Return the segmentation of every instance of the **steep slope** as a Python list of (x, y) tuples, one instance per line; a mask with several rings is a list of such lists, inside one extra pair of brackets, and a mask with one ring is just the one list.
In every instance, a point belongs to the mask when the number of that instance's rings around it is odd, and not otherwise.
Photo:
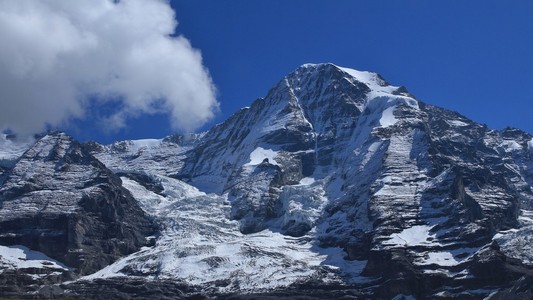
[[(61, 275), (70, 278), (76, 274), (89, 274), (98, 270), (113, 262), (119, 257), (137, 251), (140, 247), (148, 244), (146, 236), (154, 233), (154, 227), (128, 191), (122, 188), (120, 179), (86, 151), (84, 147), (65, 134), (59, 133), (50, 133), (31, 143), (17, 144), (20, 156), (14, 159), (3, 154), (5, 170), (0, 189), (0, 244), (9, 247), (2, 247), (0, 269), (5, 277), (9, 277), (10, 270), (24, 269), (34, 276), (37, 281), (49, 275)], [(20, 257), (21, 264), (8, 262), (2, 260), (10, 257)], [(23, 261), (31, 261), (35, 257), (42, 257), (42, 263), (26, 264)], [(12, 276), (11, 280), (20, 280), (22, 284), (29, 279)], [(16, 289), (17, 282), (11, 282), (8, 289)], [(22, 253), (16, 254), (17, 249), (23, 249)]]
[[(518, 130), (493, 131), (456, 113), (419, 102), (402, 87), (391, 86), (377, 74), (352, 70), (330, 64), (301, 66), (277, 84), (264, 99), (258, 100), (196, 139), (193, 146), (180, 154), (184, 159), (168, 175), (186, 182), (207, 193), (212, 202), (194, 208), (199, 215), (203, 206), (216, 207), (217, 198), (226, 199), (225, 211), (227, 219), (238, 221), (239, 233), (235, 228), (212, 239), (201, 233), (199, 235), (215, 244), (256, 245), (248, 239), (260, 233), (262, 246), (273, 245), (283, 249), (285, 259), (294, 251), (300, 254), (301, 261), (312, 262), (329, 251), (335, 252), (334, 259), (323, 257), (305, 268), (318, 264), (328, 267), (311, 274), (298, 274), (299, 262), (289, 259), (283, 267), (274, 260), (268, 263), (269, 270), (287, 271), (294, 276), (268, 286), (261, 277), (250, 281), (254, 288), (284, 286), (320, 277), (329, 272), (337, 283), (359, 283), (360, 287), (379, 285), (371, 291), (387, 298), (399, 294), (482, 297), (524, 272), (507, 270), (527, 269), (527, 259), (513, 261), (511, 266), (500, 260), (507, 255), (515, 257), (523, 254), (512, 253), (512, 243), (504, 238), (510, 236), (497, 232), (519, 232), (520, 238), (509, 238), (513, 241), (524, 240), (529, 223), (529, 208), (532, 202), (531, 181), (531, 136)], [(211, 284), (203, 279), (221, 272), (222, 291), (245, 289), (235, 271), (241, 270), (243, 257), (231, 257), (209, 250), (194, 260), (197, 266), (207, 259), (224, 261), (213, 266), (203, 264), (210, 270), (181, 278), (189, 282)], [(272, 233), (286, 241), (291, 239), (309, 247), (312, 252), (280, 245)], [(151, 167), (135, 171), (149, 175), (142, 180), (131, 178), (147, 186), (157, 172)], [(194, 251), (184, 251), (174, 261), (187, 261), (198, 254)], [(505, 276), (487, 273), (487, 268), (497, 262)], [(170, 197), (164, 192), (159, 195), (180, 203), (194, 196)], [(117, 172), (126, 162), (112, 155)], [(281, 255), (273, 249), (261, 255), (264, 259)], [(141, 265), (134, 258), (125, 265)], [(232, 242), (217, 237), (232, 236)], [(176, 267), (166, 274), (179, 273)], [(118, 274), (122, 264), (110, 274)], [(109, 270), (100, 276), (110, 276)], [(167, 253), (158, 258), (173, 256)], [(506, 247), (498, 248), (498, 241)]]
[[(232, 228), (236, 245), (258, 245), (247, 240), (257, 233), (261, 234), (263, 247), (278, 244), (269, 232), (280, 233), (284, 241), (292, 237), (319, 255), (342, 248), (344, 259), (322, 259), (319, 264), (329, 267), (311, 274), (298, 274), (299, 262), (289, 259), (284, 268), (272, 261), (267, 265), (276, 272), (289, 270), (295, 278), (276, 281), (274, 287), (317, 278), (318, 274), (331, 273), (336, 282), (360, 282), (362, 286), (380, 285), (371, 292), (387, 297), (403, 294), (443, 296), (461, 296), (488, 293), (511, 278), (520, 277), (522, 271), (508, 271), (527, 267), (527, 260), (516, 261), (516, 266), (507, 267), (508, 262), (502, 262), (502, 251), (513, 248), (501, 233), (493, 243), (496, 233), (518, 228), (522, 240), (529, 225), (529, 210), (532, 200), (530, 176), (531, 153), (529, 145), (532, 136), (516, 131), (496, 132), (454, 113), (418, 101), (402, 87), (391, 86), (376, 74), (341, 68), (331, 64), (313, 65), (303, 65), (278, 83), (267, 95), (198, 138), (193, 147), (182, 153), (184, 161), (177, 164), (175, 174), (166, 173), (195, 186), (201, 191), (214, 193), (228, 200), (227, 219), (239, 221), (239, 232)], [(206, 258), (230, 262), (223, 267), (211, 266), (201, 276), (196, 273), (185, 281), (209, 283), (195, 278), (211, 278), (214, 273), (233, 274), (243, 266), (236, 261), (247, 261), (242, 257), (229, 257), (208, 251), (193, 264), (198, 266)], [(500, 280), (486, 271), (492, 263), (498, 263), (507, 277)], [(220, 291), (244, 289), (235, 285), (236, 275), (226, 275), (226, 284)], [(300, 253), (303, 262), (314, 261), (312, 253), (285, 246), (278, 247)], [(268, 287), (261, 279), (250, 280), (250, 274), (244, 272), (255, 288)], [(173, 258), (178, 261), (192, 259), (194, 250)], [(212, 243), (228, 244), (228, 240), (207, 239)], [(218, 196), (212, 195), (208, 207), (214, 207)], [(170, 198), (179, 203), (193, 197)], [(201, 205), (193, 209), (198, 214), (202, 209)], [(280, 253), (267, 251), (274, 258)], [(500, 249), (497, 242), (508, 246)], [(150, 175), (150, 168), (142, 170)], [(356, 265), (345, 265), (352, 260)]]
[[(390, 299), (402, 295), (420, 298), (461, 298), (480, 299), (492, 294), (511, 293), (531, 280), (533, 251), (529, 245), (533, 221), (533, 137), (517, 129), (492, 130), (451, 111), (429, 105), (416, 99), (403, 87), (392, 86), (377, 74), (339, 67), (332, 64), (306, 64), (285, 77), (263, 97), (203, 134), (169, 137), (162, 140), (123, 141), (107, 146), (90, 143), (83, 146), (117, 176), (121, 176), (121, 185), (131, 193), (139, 205), (161, 228), (155, 244), (125, 257), (97, 272), (61, 288), (67, 289), (74, 295), (94, 294), (96, 287), (104, 284), (110, 288), (102, 297), (123, 291), (120, 281), (130, 290), (141, 280), (148, 290), (159, 291), (164, 287), (183, 296), (192, 293), (224, 294), (231, 293), (258, 293), (291, 296), (302, 294), (323, 297), (329, 294)], [(16, 146), (5, 152), (16, 158)]]

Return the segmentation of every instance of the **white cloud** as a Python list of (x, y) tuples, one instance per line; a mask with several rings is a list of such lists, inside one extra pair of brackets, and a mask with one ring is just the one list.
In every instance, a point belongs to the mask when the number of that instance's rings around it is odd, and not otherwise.
[(174, 12), (166, 1), (158, 0), (38, 0), (1, 0), (0, 5), (0, 107), (0, 130), (8, 128), (21, 133), (33, 133), (44, 129), (46, 124), (57, 125), (64, 124), (73, 118), (83, 118), (90, 101), (96, 101), (101, 104), (111, 101), (119, 101), (118, 109), (108, 118), (115, 127), (125, 126), (128, 117), (146, 113), (168, 113), (174, 129), (191, 130), (200, 126), (211, 118), (218, 107), (214, 94), (215, 90), (210, 77), (202, 62), (201, 54), (183, 36), (171, 37), (177, 25)]

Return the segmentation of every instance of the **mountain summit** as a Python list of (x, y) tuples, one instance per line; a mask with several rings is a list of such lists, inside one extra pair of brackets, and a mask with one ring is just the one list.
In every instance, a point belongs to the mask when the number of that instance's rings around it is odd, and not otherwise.
[(62, 294), (90, 299), (135, 295), (140, 298), (201, 296), (264, 297), (303, 296), (320, 298), (346, 296), (387, 299), (468, 298), (531, 296), (533, 253), (531, 238), (533, 227), (533, 136), (517, 129), (492, 130), (455, 112), (424, 103), (409, 93), (405, 87), (392, 86), (377, 74), (344, 68), (331, 64), (305, 64), (281, 80), (267, 94), (205, 133), (173, 136), (162, 139), (121, 141), (106, 146), (94, 142), (79, 144), (63, 133), (52, 133), (24, 142), (5, 136), (0, 141), (0, 245), (0, 296), (56, 296)]

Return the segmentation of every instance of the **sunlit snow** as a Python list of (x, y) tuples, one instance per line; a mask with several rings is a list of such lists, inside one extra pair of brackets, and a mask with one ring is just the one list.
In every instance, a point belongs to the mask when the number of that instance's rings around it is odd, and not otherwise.
[(453, 126), (464, 127), (464, 126), (468, 126), (468, 123), (462, 121), (456, 120), (449, 120), (451, 121), (447, 121), (447, 123)]
[(430, 245), (431, 243), (430, 239), (435, 235), (430, 233), (432, 226), (424, 225), (418, 225), (405, 229), (399, 233), (392, 234), (390, 239), (382, 243), (385, 245), (416, 246), (425, 245)]
[(392, 107), (389, 107), (382, 112), (382, 116), (380, 120), (380, 122), (381, 126), (386, 127), (394, 125), (397, 121), (393, 114), (394, 110), (396, 107), (394, 106), (390, 106)]
[[(359, 276), (366, 263), (365, 261), (344, 261), (345, 253), (341, 248), (320, 248), (306, 237), (298, 238), (267, 230), (252, 234), (242, 234), (239, 229), (239, 223), (228, 218), (230, 207), (225, 195), (206, 194), (181, 181), (166, 177), (153, 175), (155, 180), (165, 188), (162, 194), (158, 195), (146, 189), (135, 181), (122, 177), (125, 186), (139, 202), (158, 222), (163, 229), (153, 248), (144, 247), (141, 251), (132, 254), (93, 274), (81, 279), (85, 280), (129, 275), (127, 270), (132, 270), (149, 278), (162, 278), (182, 279), (193, 285), (209, 285), (218, 280), (228, 281), (228, 285), (219, 289), (229, 291), (238, 287), (242, 291), (268, 289), (285, 286), (313, 276), (322, 270), (327, 270), (330, 274), (323, 278), (324, 281), (338, 281), (342, 278), (356, 278), (353, 280), (365, 280)], [(317, 218), (324, 200), (318, 197), (313, 205), (313, 198), (308, 198), (308, 206), (297, 211), (306, 212), (310, 222)], [(288, 186), (300, 192), (306, 190), (304, 185)], [(266, 152), (261, 150), (255, 153), (260, 157)], [(308, 178), (304, 182), (312, 186), (312, 179)], [(291, 195), (285, 195), (286, 200), (293, 199)], [(267, 155), (272, 158), (272, 152), (266, 151)]]
[(0, 246), (0, 273), (2, 268), (14, 269), (35, 268), (51, 268), (65, 270), (69, 269), (63, 264), (51, 258), (40, 252), (31, 250), (24, 246), (18, 245), (13, 246)]
[(384, 81), (378, 76), (378, 74), (366, 71), (360, 71), (348, 68), (340, 67), (336, 66), (341, 70), (354, 77), (356, 80), (365, 84), (372, 90), (377, 92), (381, 92), (392, 93), (397, 87), (385, 85)]
[(254, 151), (250, 153), (250, 161), (245, 165), (254, 166), (261, 164), (266, 158), (270, 164), (278, 165), (278, 164), (275, 159), (277, 155), (277, 152), (269, 149), (265, 149), (261, 147), (257, 147)]
[(522, 150), (522, 146), (515, 141), (509, 140), (505, 140), (507, 141), (503, 141), (501, 145), (507, 152), (518, 151)]
[(506, 256), (516, 259), (520, 261), (526, 265), (533, 266), (533, 225), (528, 225), (530, 226), (525, 226), (519, 229), (514, 229), (500, 232), (495, 235), (493, 239), (497, 242), (500, 247), (502, 252), (506, 254)]
[(445, 267), (455, 266), (464, 262), (470, 259), (474, 253), (476, 253), (480, 248), (459, 248), (453, 250), (427, 251), (422, 257), (415, 260), (414, 263), (418, 265), (437, 265)]
[(315, 181), (315, 179), (311, 177), (305, 177), (300, 180), (299, 185), (310, 185), (314, 183)]
[[(411, 125), (424, 119), (426, 113), (406, 91), (388, 84), (375, 73), (328, 67), (340, 76), (341, 83), (364, 93), (338, 94), (335, 85), (324, 85), (316, 90), (305, 88), (319, 86), (310, 64), (298, 71), (309, 75), (309, 82), (297, 76), (284, 78), (268, 95), (210, 132), (207, 141), (198, 140), (200, 147), (165, 144), (159, 140), (142, 140), (127, 143), (125, 153), (120, 159), (103, 156), (114, 171), (127, 170), (148, 176), (152, 182), (165, 188), (156, 194), (134, 180), (123, 177), (123, 184), (139, 202), (141, 206), (162, 228), (154, 247), (143, 249), (84, 279), (139, 275), (154, 279), (177, 279), (189, 284), (212, 287), (222, 282), (225, 286), (213, 288), (222, 291), (254, 291), (281, 287), (315, 278), (317, 273), (325, 281), (346, 282), (350, 280), (365, 280), (361, 273), (367, 261), (346, 261), (347, 253), (342, 249), (317, 247), (323, 239), (329, 245), (344, 245), (357, 234), (373, 237), (372, 244), (375, 250), (403, 248), (413, 265), (430, 267), (423, 271), (453, 273), (457, 266), (469, 261), (480, 248), (468, 248), (449, 215), (450, 205), (455, 205), (445, 184), (453, 182), (453, 169), (448, 165), (438, 172), (429, 153), (428, 138), (434, 138), (424, 127)], [(450, 127), (465, 127), (470, 125), (465, 118), (444, 119)], [(197, 161), (184, 172), (182, 161), (190, 154), (198, 155)], [(154, 158), (166, 161), (165, 177), (152, 165)], [(341, 101), (344, 109), (353, 113), (340, 116), (329, 105)], [(494, 144), (508, 150), (519, 149), (515, 141), (502, 143), (501, 139)], [(442, 127), (453, 132), (448, 137), (466, 138), (460, 133), (466, 129)], [(248, 231), (242, 228), (249, 221), (258, 227)], [(464, 191), (473, 197), (480, 195), (466, 186)], [(524, 213), (519, 219), (523, 225), (531, 218)], [(515, 245), (507, 241), (502, 249), (510, 249)], [(494, 189), (489, 192), (496, 197), (503, 192)], [(490, 201), (479, 201), (481, 206), (495, 204)], [(303, 170), (312, 159), (313, 169)], [(117, 144), (108, 149), (119, 149), (121, 145)], [(465, 228), (469, 232), (476, 232), (475, 228)], [(527, 145), (533, 149), (533, 139)]]

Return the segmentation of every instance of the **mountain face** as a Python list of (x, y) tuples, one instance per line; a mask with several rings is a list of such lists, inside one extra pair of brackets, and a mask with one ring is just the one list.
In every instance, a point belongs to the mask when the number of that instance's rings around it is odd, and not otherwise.
[[(81, 145), (63, 133), (54, 133), (39, 138), (19, 156), (3, 157), (3, 173), (1, 178), (0, 199), (0, 245), (0, 267), (3, 277), (10, 280), (2, 288), (3, 292), (17, 290), (16, 286), (19, 281), (23, 284), (18, 288), (22, 291), (30, 284), (41, 279), (55, 281), (72, 278), (71, 271), (81, 275), (93, 273), (115, 261), (119, 257), (132, 253), (149, 244), (145, 236), (155, 233), (155, 227), (128, 190), (123, 187), (120, 179), (95, 158)], [(13, 270), (26, 274), (19, 279), (12, 275)], [(4, 145), (13, 143), (4, 137)], [(22, 271), (17, 269), (22, 261)], [(36, 262), (31, 262), (34, 258), (38, 258)]]
[(0, 296), (51, 297), (62, 295), (91, 299), (111, 297), (178, 298), (192, 295), (246, 298), (301, 296), (311, 298), (340, 297), (393, 299), (458, 298), (471, 299), (533, 297), (533, 136), (517, 129), (492, 130), (461, 115), (417, 100), (403, 87), (392, 86), (375, 73), (357, 71), (328, 64), (304, 65), (285, 77), (263, 97), (205, 133), (169, 137), (158, 140), (121, 141), (110, 145), (80, 144), (63, 133), (50, 133), (25, 142), (3, 135), (0, 146)]

